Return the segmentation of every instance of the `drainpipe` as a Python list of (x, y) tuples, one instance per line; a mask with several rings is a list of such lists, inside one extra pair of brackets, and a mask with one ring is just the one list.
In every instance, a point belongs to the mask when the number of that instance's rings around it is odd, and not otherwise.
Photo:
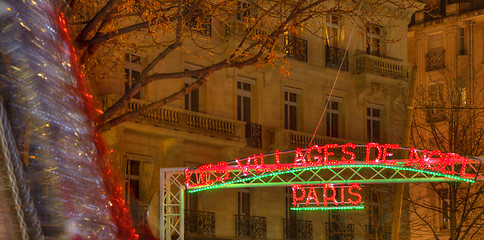
[[(410, 140), (411, 128), (414, 108), (416, 83), (417, 68), (418, 67), (414, 66), (412, 72), (409, 85), (409, 91), (406, 109), (405, 121), (405, 125), (402, 142), (402, 147), (408, 147)], [(400, 228), (401, 216), (403, 197), (404, 183), (397, 183), (396, 185), (394, 205), (393, 211), (392, 234), (391, 240), (398, 240), (399, 238)]]

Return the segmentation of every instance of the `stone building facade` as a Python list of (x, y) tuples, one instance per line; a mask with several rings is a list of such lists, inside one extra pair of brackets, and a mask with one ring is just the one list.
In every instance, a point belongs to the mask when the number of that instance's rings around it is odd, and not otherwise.
[[(457, 153), (469, 157), (483, 154), (482, 145), (478, 140), (482, 134), (482, 99), (484, 79), (482, 73), (482, 64), (484, 60), (484, 46), (481, 40), (484, 36), (484, 1), (437, 1), (433, 6), (431, 1), (424, 1), (428, 6), (429, 10), (416, 12), (409, 27), (408, 40), (408, 61), (417, 67), (416, 79), (417, 83), (416, 94), (415, 125), (413, 131), (413, 144), (419, 147)], [(471, 202), (471, 197), (467, 201), (464, 192), (458, 190), (465, 188), (462, 184), (457, 186), (446, 184), (419, 184), (411, 186), (410, 199), (417, 199), (426, 206), (412, 212), (412, 238), (419, 239), (449, 238), (454, 230), (458, 232), (461, 240), (473, 218), (471, 213), (467, 221), (461, 217), (462, 209), (452, 209), (452, 196), (457, 195), (456, 199), (458, 203)], [(479, 220), (476, 225), (470, 228), (464, 239), (481, 239), (484, 233), (478, 231)], [(455, 222), (463, 225), (452, 226), (451, 211), (459, 212)], [(479, 188), (480, 182), (471, 187), (471, 192)], [(478, 214), (482, 211), (476, 210), (471, 212)], [(436, 207), (433, 211), (428, 205)], [(482, 196), (480, 196), (478, 202), (482, 202)], [(473, 132), (465, 131), (473, 128)]]
[[(112, 159), (126, 180), (126, 200), (130, 204), (134, 219), (145, 221), (147, 207), (155, 193), (160, 190), (160, 168), (187, 167), (232, 160), (251, 155), (308, 146), (313, 133), (317, 128), (315, 140), (322, 143), (373, 142), (401, 144), (404, 125), (404, 102), (412, 67), (408, 61), (406, 34), (411, 12), (392, 11), (401, 15), (371, 28), (356, 27), (350, 40), (353, 23), (339, 15), (332, 15), (323, 20), (324, 28), (320, 35), (302, 31), (297, 37), (288, 35), (284, 38), (285, 48), (279, 52), (285, 54), (291, 68), (289, 75), (279, 74), (279, 67), (228, 69), (215, 72), (207, 83), (184, 98), (139, 118), (125, 122), (105, 132), (104, 137), (112, 149)], [(375, 239), (377, 235), (386, 239), (390, 237), (391, 211), (393, 204), (392, 185), (384, 186), (365, 186), (367, 210), (352, 212), (292, 212), (288, 208), (293, 199), (289, 188), (277, 187), (217, 190), (188, 195), (186, 199), (187, 219), (185, 230), (186, 237), (194, 239), (302, 239)], [(124, 93), (125, 86), (138, 77), (141, 65), (154, 57), (150, 51), (134, 49), (118, 53), (124, 55), (124, 71), (112, 74), (101, 82), (94, 83), (97, 97), (105, 109)], [(164, 97), (195, 80), (188, 78), (154, 82), (145, 87), (138, 96), (130, 101), (126, 109), (132, 110)], [(157, 71), (196, 69), (216, 62), (216, 56), (197, 58), (183, 51), (177, 51), (152, 70)], [(207, 45), (221, 44), (220, 33), (225, 33), (224, 44), (233, 44), (238, 36), (230, 34), (237, 31), (238, 19), (233, 19), (227, 30), (219, 23), (212, 21), (208, 32), (200, 35)], [(258, 228), (241, 231), (251, 221), (256, 221)], [(370, 211), (377, 215), (379, 227), (368, 217)], [(317, 127), (327, 100), (328, 107), (319, 127)], [(402, 238), (408, 238), (408, 227), (402, 227)], [(196, 51), (196, 47), (188, 44), (186, 48)], [(344, 50), (348, 45), (348, 51), (343, 62)], [(383, 41), (391, 38), (399, 41)], [(409, 221), (401, 221), (404, 226)]]

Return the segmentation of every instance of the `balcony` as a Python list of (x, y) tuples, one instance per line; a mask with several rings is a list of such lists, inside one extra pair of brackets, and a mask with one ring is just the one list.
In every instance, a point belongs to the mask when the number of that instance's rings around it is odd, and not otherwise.
[[(226, 36), (238, 36), (240, 37), (245, 36), (249, 29), (248, 28), (244, 21), (237, 19), (233, 19), (228, 22), (226, 29)], [(256, 36), (266, 36), (270, 33), (266, 30), (268, 29), (260, 28), (255, 28), (257, 29), (253, 29), (250, 35), (250, 37), (256, 38)]]
[[(343, 49), (335, 48), (337, 47), (326, 46), (326, 61), (325, 66), (331, 68), (335, 69), (339, 69), (341, 64), (341, 71), (348, 71), (348, 56), (345, 57), (345, 50)], [(342, 61), (344, 61), (343, 62), (342, 66), (341, 63)]]
[[(224, 139), (236, 141), (243, 141), (245, 127), (243, 122), (224, 118), (201, 113), (189, 111), (181, 109), (169, 107), (162, 107), (137, 118), (133, 121), (140, 123), (162, 128), (175, 130)], [(139, 109), (148, 104), (150, 102), (136, 99), (131, 99), (125, 108), (123, 113)], [(120, 96), (110, 95), (103, 98), (103, 109), (105, 109), (113, 104)]]
[(289, 219), (283, 219), (284, 239), (285, 240), (312, 240), (313, 238), (312, 221), (299, 220)]
[(388, 78), (406, 80), (409, 76), (410, 64), (395, 60), (376, 56), (370, 55), (366, 55), (355, 56), (356, 68), (356, 74), (367, 73), (380, 76)]
[(215, 212), (200, 211), (196, 211), (186, 210), (185, 213), (185, 231), (187, 235), (195, 237), (215, 237)]
[(298, 60), (298, 61), (307, 62), (307, 41), (303, 39), (291, 36), (286, 36), (284, 39), (284, 51), (288, 57)]
[(432, 51), (426, 54), (426, 71), (432, 71), (441, 69), (445, 68), (445, 50), (441, 49), (442, 50), (438, 50)]
[(235, 233), (236, 239), (252, 239), (250, 240), (267, 239), (266, 217), (255, 216), (235, 215)]
[(245, 134), (247, 145), (250, 147), (262, 149), (262, 134), (261, 125), (259, 124), (251, 123), (247, 122), (249, 123), (246, 123)]
[(343, 224), (326, 222), (326, 240), (353, 240), (354, 238), (354, 226), (353, 224), (349, 224), (345, 225)]

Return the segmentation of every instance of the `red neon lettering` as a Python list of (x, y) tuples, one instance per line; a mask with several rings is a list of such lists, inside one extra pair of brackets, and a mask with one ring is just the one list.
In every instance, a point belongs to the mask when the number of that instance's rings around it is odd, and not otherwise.
[[(368, 163), (372, 163), (379, 162), (379, 159), (380, 161), (382, 155), (382, 151), (378, 143), (374, 143), (370, 142), (366, 144), (366, 154), (365, 161)], [(371, 160), (370, 161), (371, 148), (373, 147), (377, 148), (378, 152), (378, 154), (375, 159)]]
[[(439, 171), (441, 170), (443, 159), (445, 162), (445, 157), (443, 153), (441, 151), (437, 150), (432, 151), (426, 156), (425, 156), (428, 152), (426, 149), (424, 152), (424, 160), (423, 161), (427, 162), (426, 166), (425, 167), (430, 170)], [(432, 167), (430, 164), (431, 164), (430, 158), (431, 158), (436, 155), (438, 156), (438, 163), (436, 167)]]
[(348, 191), (349, 195), (356, 196), (357, 198), (356, 202), (355, 200), (354, 202), (349, 196), (347, 200), (351, 203), (351, 204), (356, 205), (360, 203), (362, 199), (361, 195), (359, 193), (355, 193), (351, 191), (355, 188), (361, 191), (362, 190), (361, 187), (357, 184), (351, 184)]
[(227, 180), (228, 178), (229, 173), (228, 172), (225, 168), (227, 166), (227, 162), (221, 162), (215, 165), (215, 173), (221, 174), (221, 177), (220, 175), (216, 175), (216, 181), (222, 182), (223, 181)]
[(388, 156), (389, 157), (393, 156), (393, 153), (389, 152), (388, 153), (388, 149), (398, 149), (399, 147), (399, 145), (397, 144), (385, 144), (383, 145), (382, 154), (382, 159), (381, 159), (383, 163), (391, 164), (395, 164), (396, 163), (387, 161), (386, 157)]
[(324, 150), (324, 163), (325, 165), (328, 164), (330, 165), (335, 164), (338, 162), (334, 160), (333, 161), (329, 161), (329, 157), (334, 155), (334, 152), (329, 152), (328, 149), (333, 148), (337, 148), (338, 146), (338, 144), (327, 144), (323, 146)]
[(313, 200), (314, 198), (316, 205), (318, 205), (319, 207), (320, 203), (317, 196), (315, 189), (313, 185), (310, 185), (310, 187), (307, 197), (306, 201), (306, 205), (310, 205), (309, 204), (312, 198)]
[(475, 174), (470, 174), (465, 172), (466, 165), (468, 164), (469, 160), (470, 159), (465, 158), (465, 159), (461, 166), (460, 173), (459, 173), (461, 177), (468, 178), (474, 178), (475, 176)]
[[(456, 157), (454, 156), (458, 154), (452, 153), (447, 153), (444, 155), (443, 153), (443, 157), (440, 158), (440, 163), (438, 168), (439, 168), (442, 173), (449, 174), (456, 174), (456, 172), (454, 170), (454, 163), (450, 158)], [(447, 170), (448, 167), (452, 168), (450, 169), (452, 170)]]
[[(296, 206), (298, 202), (299, 201), (303, 200), (306, 194), (306, 192), (304, 188), (300, 185), (292, 185), (293, 202), (293, 206)], [(300, 197), (297, 197), (297, 190), (300, 190), (302, 194), (301, 195)]]
[(250, 156), (249, 158), (248, 156), (246, 165), (243, 165), (238, 158), (237, 160), (236, 158), (236, 162), (239, 168), (240, 169), (241, 169), (244, 175), (247, 175), (249, 173), (248, 169), (249, 171), (250, 160)]
[(184, 172), (185, 176), (185, 184), (187, 188), (189, 187), (193, 187), (192, 186), (190, 182), (191, 177), (193, 173), (193, 171), (190, 171), (187, 167)]
[(297, 148), (296, 151), (294, 163), (294, 165), (295, 165), (299, 164), (297, 163), (306, 164), (306, 161), (303, 154), (302, 153), (301, 149), (299, 148)]
[(345, 197), (344, 192), (344, 186), (342, 185), (340, 189), (341, 200), (341, 204), (344, 205), (345, 203), (344, 195)]
[[(324, 206), (327, 206), (327, 201), (334, 201), (332, 202), (336, 205), (338, 205), (338, 202), (336, 200), (336, 192), (335, 188), (331, 185), (327, 184), (324, 184), (324, 191), (323, 198)], [(328, 197), (327, 194), (328, 185), (329, 185), (329, 189), (333, 190), (332, 191), (331, 197)]]
[(313, 150), (317, 150), (319, 154), (320, 153), (322, 152), (321, 148), (316, 145), (314, 145), (310, 147), (306, 153), (307, 155), (307, 162), (312, 165), (320, 165), (321, 163), (322, 157), (320, 156), (314, 156), (314, 159), (316, 159), (316, 162), (313, 162), (311, 158), (311, 151)]
[(404, 164), (404, 167), (412, 166), (414, 163), (418, 163), (420, 165), (424, 164), (423, 163), (418, 154), (416, 150), (416, 148), (412, 147), (409, 150), (409, 157), (408, 161)]
[(201, 185), (210, 185), (214, 183), (216, 181), (214, 180), (210, 180), (210, 173), (213, 169), (214, 168), (213, 164), (207, 164), (199, 167), (200, 172), (199, 175), (199, 181)]
[(355, 149), (356, 145), (352, 143), (346, 143), (346, 144), (342, 146), (342, 153), (350, 156), (352, 158), (348, 159), (346, 159), (343, 155), (342, 160), (344, 162), (350, 164), (354, 163), (355, 157), (355, 153), (350, 151), (347, 151), (346, 148), (351, 148)]

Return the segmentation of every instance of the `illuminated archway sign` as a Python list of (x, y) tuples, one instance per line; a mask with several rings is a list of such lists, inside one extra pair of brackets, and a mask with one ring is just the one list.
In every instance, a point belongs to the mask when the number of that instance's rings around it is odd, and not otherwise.
[[(359, 145), (353, 143), (339, 144), (327, 144), (323, 146), (315, 145), (309, 148), (283, 152), (279, 151), (269, 154), (260, 154), (230, 162), (222, 162), (215, 164), (206, 164), (196, 168), (189, 168), (184, 170), (186, 190), (191, 193), (218, 188), (256, 187), (267, 186), (293, 186), (293, 210), (364, 209), (361, 204), (360, 184), (408, 182), (427, 182), (456, 181), (473, 182), (477, 172), (473, 165), (469, 164), (469, 160), (454, 153), (443, 153), (437, 150), (423, 150), (412, 148), (404, 148), (394, 144), (370, 143)], [(323, 188), (323, 193), (318, 196), (316, 188)], [(336, 191), (339, 191), (340, 199), (336, 199)], [(408, 156), (405, 160), (399, 156)]]

